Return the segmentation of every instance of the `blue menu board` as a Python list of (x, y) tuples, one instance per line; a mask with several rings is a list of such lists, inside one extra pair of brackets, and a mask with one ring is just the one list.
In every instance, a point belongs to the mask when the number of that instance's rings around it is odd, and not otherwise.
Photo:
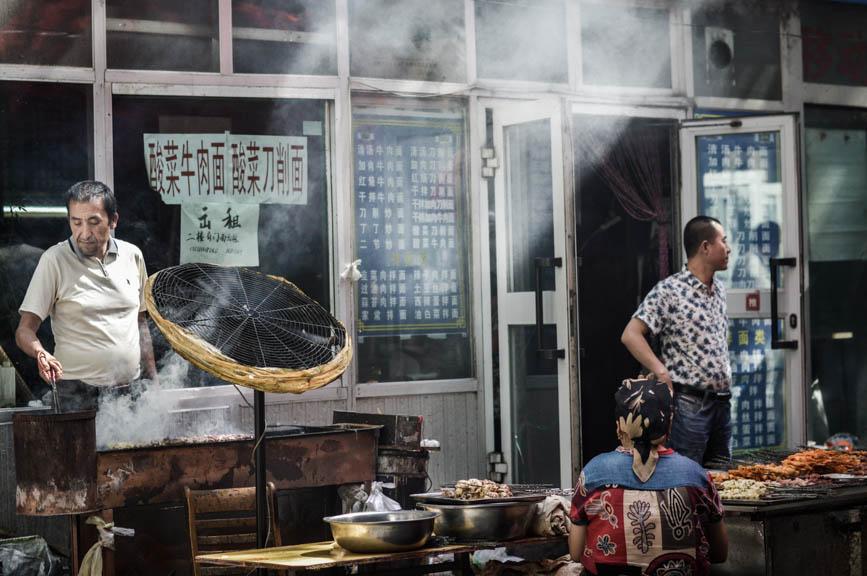
[(699, 213), (717, 218), (725, 228), (732, 251), (728, 270), (716, 273), (729, 289), (766, 289), (770, 287), (769, 258), (778, 256), (781, 242), (780, 225), (782, 218), (782, 185), (780, 165), (780, 132), (765, 132), (704, 136), (697, 137)]
[(461, 160), (464, 144), (464, 123), (462, 117), (378, 116), (357, 115), (353, 117), (355, 226), (358, 258), (362, 260), (356, 298), (358, 336), (385, 335), (467, 333), (467, 298), (463, 169)]
[(729, 351), (732, 370), (732, 428), (733, 450), (739, 450), (762, 447), (782, 446), (785, 438), (784, 385), (784, 359), (780, 351), (770, 349), (771, 331), (771, 319), (729, 319)]

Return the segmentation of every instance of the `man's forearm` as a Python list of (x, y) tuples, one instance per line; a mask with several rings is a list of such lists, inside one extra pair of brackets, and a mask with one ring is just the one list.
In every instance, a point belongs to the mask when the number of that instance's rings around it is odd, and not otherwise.
[(642, 321), (636, 318), (632, 318), (625, 328), (621, 337), (621, 341), (636, 360), (640, 362), (645, 368), (656, 374), (659, 379), (670, 383), (670, 378), (667, 369), (653, 351), (647, 340), (647, 335), (650, 329)]
[(641, 336), (630, 335), (624, 337), (622, 341), (633, 357), (649, 370), (659, 375), (663, 374), (667, 372), (666, 368), (653, 351), (645, 337)]
[(152, 341), (146, 316), (142, 313), (139, 317), (139, 332), (140, 340), (141, 362), (143, 376), (152, 380), (156, 375), (156, 369)]
[(37, 336), (35, 331), (27, 327), (23, 327), (19, 326), (15, 333), (15, 340), (18, 347), (26, 354), (31, 357), (36, 358), (40, 351), (44, 351), (44, 348)]

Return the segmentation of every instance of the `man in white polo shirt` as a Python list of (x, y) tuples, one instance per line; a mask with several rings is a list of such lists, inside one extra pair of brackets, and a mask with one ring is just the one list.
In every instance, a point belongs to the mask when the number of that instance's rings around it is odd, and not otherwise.
[[(16, 333), (16, 342), (20, 349), (37, 360), (40, 377), (47, 382), (56, 381), (60, 407), (64, 411), (96, 409), (101, 391), (117, 392), (128, 388), (129, 383), (141, 377), (153, 378), (156, 373), (152, 345), (145, 312), (144, 293), (147, 272), (141, 251), (132, 244), (112, 238), (118, 219), (115, 197), (110, 188), (101, 182), (83, 181), (72, 186), (65, 194), (71, 237), (47, 249), (41, 257), (19, 310), (21, 316)], [(55, 341), (54, 355), (45, 349), (35, 333), (48, 315)]]

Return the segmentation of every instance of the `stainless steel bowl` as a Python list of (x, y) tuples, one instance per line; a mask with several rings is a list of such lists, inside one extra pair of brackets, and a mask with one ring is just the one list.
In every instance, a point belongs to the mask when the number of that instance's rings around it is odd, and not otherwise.
[(430, 511), (440, 512), (434, 523), (434, 533), (438, 536), (454, 537), (460, 540), (509, 540), (524, 537), (534, 515), (536, 504), (534, 500), (502, 503), (486, 503), (462, 505), (450, 505), (420, 502), (416, 505)]
[(366, 512), (346, 514), (322, 518), (329, 523), (335, 540), (339, 546), (355, 553), (369, 553), (392, 552), (410, 550), (422, 547), (430, 536), (439, 513), (435, 511), (408, 510), (387, 512)]

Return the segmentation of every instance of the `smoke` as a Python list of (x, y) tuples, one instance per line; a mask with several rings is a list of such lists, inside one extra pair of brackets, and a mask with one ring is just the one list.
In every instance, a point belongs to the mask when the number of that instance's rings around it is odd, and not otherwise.
[(466, 80), (464, 0), (441, 0), (434, 2), (427, 0), (367, 0), (349, 2), (351, 74), (355, 76), (434, 81), (461, 82)]
[(211, 435), (251, 434), (251, 429), (242, 429), (237, 405), (206, 409), (176, 410), (177, 400), (169, 391), (183, 387), (191, 365), (172, 351), (163, 358), (156, 381), (144, 379), (131, 383), (129, 393), (117, 394), (107, 391), (102, 394), (96, 418), (97, 448), (102, 449), (123, 446), (148, 444), (169, 439), (194, 438)]

